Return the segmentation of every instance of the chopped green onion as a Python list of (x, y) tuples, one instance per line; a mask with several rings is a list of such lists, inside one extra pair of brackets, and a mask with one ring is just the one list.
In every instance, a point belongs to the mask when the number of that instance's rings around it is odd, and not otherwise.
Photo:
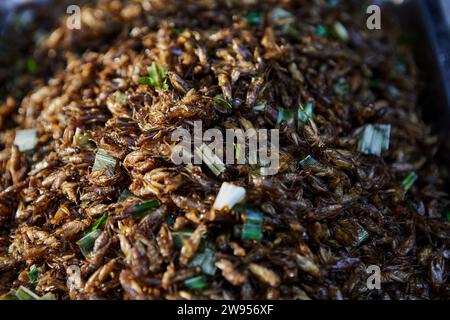
[(41, 297), (40, 298), (39, 300), (56, 300), (56, 296), (55, 298), (54, 294), (50, 293), (47, 293)]
[(280, 108), (278, 114), (277, 122), (277, 126), (278, 126), (284, 121), (286, 121), (290, 126), (294, 126), (295, 124), (295, 114), (293, 111), (282, 108)]
[(253, 107), (253, 110), (263, 112), (261, 111), (265, 111), (266, 105), (266, 101), (262, 100), (258, 101), (257, 101)]
[(306, 124), (312, 118), (313, 114), (314, 103), (308, 102), (304, 107), (300, 104), (298, 111), (298, 118), (302, 123)]
[(388, 86), (388, 92), (392, 97), (396, 98), (400, 97), (401, 93), (400, 93), (399, 89), (395, 88), (397, 87), (390, 85), (392, 86)]
[(182, 239), (185, 238), (190, 238), (193, 232), (192, 230), (182, 230), (173, 233), (174, 235), (174, 243), (176, 248), (181, 248), (183, 244)]
[(257, 26), (261, 24), (261, 21), (260, 14), (256, 12), (250, 12), (246, 17), (247, 25), (250, 26)]
[(29, 289), (23, 286), (21, 286), (16, 290), (11, 290), (6, 294), (0, 297), (0, 300), (54, 300), (56, 299), (54, 295), (50, 293), (48, 293), (41, 297), (36, 294)]
[(258, 241), (262, 239), (263, 214), (261, 212), (255, 211), (248, 209), (246, 209), (245, 217), (245, 221), (242, 229), (241, 238), (243, 240), (256, 240)]
[(225, 164), (223, 162), (206, 144), (202, 144), (199, 148), (196, 149), (196, 151), (201, 158), (202, 160), (214, 174), (214, 175), (218, 176), (226, 170)]
[(21, 300), (16, 296), (15, 292), (16, 294), (15, 290), (10, 290), (9, 292), (1, 296), (0, 295), (0, 300), (10, 301), (13, 300)]
[(39, 275), (39, 271), (36, 265), (34, 263), (30, 268), (30, 269), (27, 275), (28, 275), (29, 281), (31, 284), (35, 284), (38, 280)]
[(144, 77), (140, 77), (139, 80), (139, 84), (146, 85), (151, 85), (152, 81), (151, 83), (150, 77), (146, 76), (142, 76)]
[(278, 25), (287, 25), (292, 23), (295, 19), (294, 15), (290, 12), (280, 7), (275, 7), (269, 14), (269, 18)]
[(317, 25), (315, 31), (316, 34), (320, 36), (325, 37), (328, 35), (328, 30), (326, 26), (322, 25)]
[(383, 125), (367, 125), (359, 142), (358, 148), (359, 152), (364, 154), (380, 156), (382, 152), (389, 149), (390, 137), (390, 133), (391, 127), (388, 123)]
[(338, 79), (334, 86), (334, 92), (338, 95), (342, 97), (348, 95), (350, 89), (347, 80), (344, 78), (342, 77)]
[(227, 182), (223, 182), (214, 203), (213, 208), (217, 210), (222, 210), (226, 208), (231, 209), (238, 203), (244, 200), (246, 195), (246, 189), (242, 187), (236, 186), (232, 184)]
[(405, 191), (406, 192), (411, 188), (418, 178), (418, 175), (414, 172), (410, 172), (407, 177), (403, 180), (402, 184)]
[(349, 34), (346, 28), (341, 22), (338, 21), (333, 24), (333, 33), (340, 41), (344, 42), (348, 42), (349, 38)]
[(244, 240), (254, 240), (258, 241), (261, 240), (263, 235), (262, 236), (261, 228), (257, 226), (251, 225), (246, 225), (244, 224), (242, 231), (241, 239)]
[(78, 247), (79, 245), (80, 250), (85, 257), (89, 256), (89, 255), (92, 251), (93, 250), (96, 239), (101, 235), (102, 231), (98, 229), (97, 229), (86, 235), (80, 239), (77, 243)]
[(207, 286), (207, 284), (204, 276), (199, 276), (195, 277), (185, 280), (184, 283), (189, 289), (197, 290), (206, 288)]
[(26, 68), (29, 73), (33, 73), (33, 74), (37, 72), (39, 68), (37, 63), (35, 59), (33, 58), (28, 58), (26, 61)]
[(358, 229), (358, 237), (356, 241), (354, 242), (354, 246), (358, 246), (368, 238), (369, 236), (368, 232), (363, 228), (359, 226)]
[(99, 171), (105, 169), (105, 175), (109, 175), (110, 176), (114, 174), (115, 169), (117, 162), (117, 160), (113, 157), (107, 153), (108, 152), (102, 149), (99, 149), (96, 154), (95, 161), (93, 167), (93, 171)]
[(173, 216), (169, 214), (168, 213), (165, 217), (165, 220), (168, 225), (171, 226), (173, 225), (175, 220)]
[(108, 215), (107, 213), (103, 213), (103, 215), (96, 219), (92, 225), (91, 227), (86, 230), (85, 234), (88, 234), (98, 229), (104, 224), (108, 217)]
[(215, 259), (215, 251), (210, 248), (206, 247), (204, 251), (196, 255), (192, 260), (190, 264), (192, 266), (196, 266), (201, 267), (203, 273), (209, 275), (214, 276), (216, 272)]
[(263, 214), (261, 212), (255, 211), (248, 209), (246, 209), (245, 218), (245, 223), (249, 224), (258, 225), (262, 225)]
[(15, 294), (18, 298), (20, 300), (39, 300), (40, 298), (40, 297), (29, 289), (23, 286), (20, 286), (18, 290), (16, 290)]
[(217, 110), (223, 113), (227, 113), (228, 111), (232, 109), (232, 104), (226, 99), (221, 95), (218, 95), (214, 97), (214, 104)]
[(139, 83), (144, 85), (148, 85), (154, 88), (158, 88), (163, 90), (167, 90), (169, 87), (168, 88), (167, 77), (167, 69), (168, 68), (159, 66), (157, 63), (153, 62), (151, 66), (148, 69), (149, 76), (139, 78)]
[(317, 163), (317, 159), (316, 161), (311, 155), (306, 156), (304, 159), (300, 161), (300, 165), (305, 169)]
[(130, 206), (124, 209), (124, 212), (128, 214), (134, 214), (140, 219), (147, 215), (150, 210), (157, 208), (160, 206), (160, 202), (156, 199), (155, 199), (148, 201), (138, 204)]
[(20, 130), (16, 131), (15, 140), (14, 138), (14, 143), (18, 148), (20, 152), (24, 152), (31, 151), (34, 149), (38, 142), (37, 133), (36, 129), (23, 129), (25, 130)]

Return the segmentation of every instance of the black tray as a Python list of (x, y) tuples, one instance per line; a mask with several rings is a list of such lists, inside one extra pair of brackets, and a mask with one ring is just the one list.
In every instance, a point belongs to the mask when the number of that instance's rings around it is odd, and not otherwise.
[(407, 0), (401, 5), (397, 6), (391, 5), (389, 7), (401, 23), (404, 32), (412, 36), (416, 57), (420, 72), (420, 77), (425, 85), (425, 90), (421, 96), (418, 104), (423, 108), (423, 114), (425, 119), (434, 123), (436, 128), (443, 136), (443, 142), (447, 144), (447, 150), (450, 151), (450, 46), (450, 0)]

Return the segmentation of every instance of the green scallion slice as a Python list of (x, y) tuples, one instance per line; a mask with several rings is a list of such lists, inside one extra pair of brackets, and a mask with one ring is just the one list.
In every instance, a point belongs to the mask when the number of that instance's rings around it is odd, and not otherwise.
[(241, 154), (242, 150), (241, 145), (240, 143), (236, 143), (234, 144), (235, 150), (235, 159), (238, 160), (240, 159)]
[(96, 154), (95, 161), (93, 167), (93, 171), (105, 170), (105, 175), (109, 175), (110, 176), (114, 174), (115, 169), (117, 162), (117, 160), (113, 157), (107, 153), (108, 152), (102, 149), (99, 149)]
[(363, 134), (359, 142), (358, 151), (364, 154), (380, 156), (383, 151), (387, 151), (389, 149), (390, 139), (390, 133), (391, 127), (388, 123), (383, 125), (367, 125), (364, 130)]
[(35, 59), (33, 58), (28, 58), (26, 61), (26, 68), (29, 73), (34, 73), (38, 72), (39, 68), (37, 63)]
[(11, 300), (20, 300), (16, 295), (16, 291), (14, 290), (10, 290), (9, 292), (1, 296), (0, 295), (0, 300), (6, 300), (4, 301)]
[(47, 293), (41, 297), (40, 298), (39, 300), (56, 300), (56, 298), (54, 294), (51, 293)]
[(270, 11), (269, 15), (269, 19), (276, 23), (278, 25), (288, 25), (295, 21), (295, 16), (290, 12), (286, 10), (281, 7), (275, 7), (274, 9)]
[(222, 113), (226, 113), (233, 108), (231, 103), (221, 95), (216, 95), (218, 96), (215, 96), (213, 101), (214, 103), (215, 108), (220, 112)]
[(242, 240), (254, 240), (258, 241), (262, 239), (262, 236), (261, 227), (253, 225), (248, 225), (244, 224), (241, 237), (242, 237)]
[(153, 199), (153, 200), (142, 202), (142, 203), (130, 206), (124, 209), (124, 213), (130, 214), (134, 214), (140, 219), (147, 215), (148, 214), (150, 210), (160, 207), (160, 203), (157, 199)]
[(266, 101), (262, 100), (258, 101), (254, 104), (253, 109), (254, 110), (260, 112), (265, 111), (266, 105)]
[(334, 86), (334, 92), (339, 96), (343, 97), (347, 95), (348, 95), (350, 89), (347, 80), (344, 78), (342, 77), (338, 79)]
[(39, 271), (36, 265), (33, 264), (30, 268), (28, 273), (27, 273), (29, 280), (30, 283), (33, 284), (37, 283), (39, 275)]
[(0, 300), (56, 300), (56, 298), (52, 293), (48, 293), (40, 297), (32, 291), (24, 286), (20, 286), (19, 289), (15, 290), (11, 290), (6, 294), (0, 297)]
[(388, 93), (393, 97), (396, 98), (400, 97), (401, 93), (399, 89), (396, 87), (391, 85), (386, 89), (388, 89)]
[(15, 292), (16, 297), (20, 300), (40, 300), (40, 297), (29, 289), (23, 286), (20, 286)]
[(217, 268), (215, 265), (215, 251), (210, 248), (206, 247), (204, 251), (196, 255), (192, 260), (190, 264), (192, 266), (197, 266), (201, 268), (204, 274), (214, 276), (216, 272)]
[(223, 172), (226, 170), (225, 164), (223, 162), (206, 144), (202, 144), (196, 151), (202, 159), (203, 163), (209, 168), (214, 175), (218, 176)]
[(258, 225), (262, 225), (263, 218), (263, 214), (261, 212), (255, 211), (248, 209), (246, 209), (245, 218), (245, 223), (247, 224)]
[(366, 240), (368, 239), (369, 235), (367, 231), (363, 228), (360, 225), (358, 228), (358, 235), (357, 239), (354, 243), (354, 246), (358, 246)]
[(95, 220), (91, 227), (87, 229), (85, 233), (86, 235), (98, 229), (104, 224), (108, 217), (108, 215), (107, 213), (103, 213), (100, 217)]
[(250, 12), (246, 17), (247, 25), (250, 26), (257, 26), (261, 24), (261, 20), (260, 15), (258, 12)]
[(332, 28), (334, 36), (342, 42), (344, 42), (344, 43), (349, 41), (349, 34), (346, 28), (341, 22), (338, 21), (333, 24)]
[(277, 125), (278, 128), (280, 124), (284, 121), (286, 121), (288, 125), (293, 126), (295, 126), (295, 115), (294, 111), (289, 110), (282, 108), (280, 108), (278, 112), (278, 116), (276, 125)]
[(25, 130), (20, 130), (16, 131), (15, 140), (14, 138), (14, 143), (18, 148), (20, 152), (24, 152), (31, 151), (34, 149), (38, 142), (37, 133), (36, 129), (23, 129)]
[(86, 235), (80, 239), (77, 243), (78, 247), (79, 245), (80, 250), (85, 257), (88, 257), (89, 255), (92, 251), (93, 250), (96, 239), (101, 235), (102, 231), (98, 229), (97, 229)]
[(406, 193), (409, 189), (411, 189), (413, 185), (416, 181), (418, 179), (418, 175), (414, 172), (412, 172), (408, 174), (408, 175), (402, 182), (403, 187)]
[(317, 163), (317, 159), (316, 161), (311, 155), (306, 156), (304, 159), (300, 161), (300, 165), (305, 169)]
[(139, 80), (139, 84), (146, 85), (151, 85), (152, 81), (151, 83), (150, 77), (146, 76), (142, 76), (144, 77), (140, 77)]
[(183, 244), (182, 239), (186, 238), (190, 238), (193, 232), (192, 230), (182, 230), (173, 233), (174, 237), (174, 243), (176, 248), (179, 249), (183, 246)]
[(166, 90), (170, 87), (168, 87), (167, 78), (167, 68), (161, 66), (155, 62), (153, 62), (151, 66), (148, 68), (148, 72), (149, 76), (139, 78), (139, 83), (144, 85), (148, 85), (154, 88), (163, 89), (161, 90)]
[(166, 222), (169, 226), (173, 226), (174, 222), (175, 222), (175, 218), (172, 215), (168, 214), (165, 216), (165, 220)]
[(304, 106), (300, 104), (298, 111), (298, 119), (304, 124), (308, 123), (308, 122), (313, 116), (314, 103), (308, 102)]
[(328, 30), (326, 26), (322, 25), (317, 25), (315, 31), (316, 34), (320, 36), (325, 37), (328, 35)]
[(209, 285), (207, 285), (205, 277), (202, 275), (200, 276), (195, 277), (185, 280), (184, 283), (188, 288), (194, 290), (198, 290), (206, 288)]
[(263, 215), (261, 212), (250, 210), (251, 209), (246, 209), (245, 217), (245, 221), (243, 225), (241, 236), (242, 240), (256, 240), (258, 241), (262, 239), (263, 233), (262, 235)]
[(53, 294), (49, 293), (45, 294), (44, 296), (40, 297), (29, 289), (23, 286), (21, 286), (16, 290), (11, 290), (6, 294), (2, 296), (0, 296), (0, 300), (55, 300), (56, 298)]

